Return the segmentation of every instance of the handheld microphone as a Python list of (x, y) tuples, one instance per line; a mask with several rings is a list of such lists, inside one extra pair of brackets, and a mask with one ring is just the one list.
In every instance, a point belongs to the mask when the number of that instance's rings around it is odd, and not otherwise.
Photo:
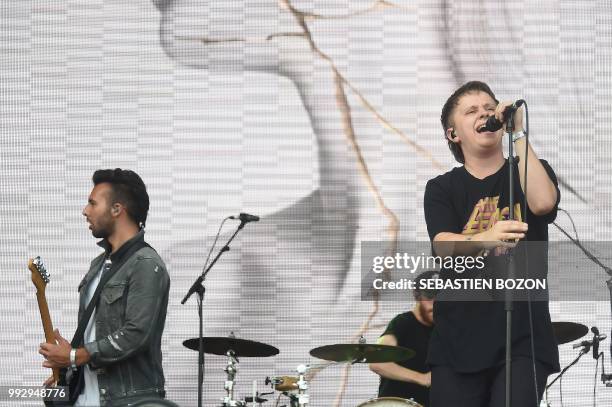
[(244, 223), (252, 222), (256, 222), (260, 220), (260, 216), (253, 215), (246, 213), (240, 213), (238, 217), (234, 216), (230, 216), (229, 219), (237, 219)]
[(497, 131), (502, 128), (503, 124), (507, 121), (511, 114), (512, 114), (526, 102), (522, 99), (519, 99), (505, 109), (503, 114), (504, 118), (503, 122), (499, 120), (494, 116), (489, 116), (485, 124), (480, 128), (478, 130), (479, 133), (486, 132), (493, 132)]

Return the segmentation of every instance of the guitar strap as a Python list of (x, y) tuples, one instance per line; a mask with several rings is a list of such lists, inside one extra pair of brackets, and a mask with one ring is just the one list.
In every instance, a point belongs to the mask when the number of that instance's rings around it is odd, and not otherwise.
[[(76, 331), (71, 342), (72, 347), (75, 348), (82, 346), (84, 342), (84, 333), (94, 309), (96, 308), (102, 289), (112, 277), (132, 255), (142, 248), (151, 246), (143, 240), (135, 242), (127, 251), (120, 261), (113, 263), (110, 268), (104, 271), (97, 287), (91, 299), (79, 321)], [(105, 263), (108, 259), (108, 255), (105, 259)]]

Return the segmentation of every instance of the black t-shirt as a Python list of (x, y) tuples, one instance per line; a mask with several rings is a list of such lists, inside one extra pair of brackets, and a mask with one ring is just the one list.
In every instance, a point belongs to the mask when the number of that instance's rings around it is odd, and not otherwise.
[[(434, 318), (436, 323), (431, 338), (428, 357), (429, 365), (447, 365), (457, 372), (477, 372), (503, 363), (505, 355), (506, 314), (503, 301), (485, 302), (466, 302), (436, 301), (434, 305)], [(426, 187), (424, 199), (424, 210), (430, 241), (440, 232), (448, 232), (460, 234), (475, 234), (489, 229), (498, 220), (508, 219), (508, 161), (495, 173), (481, 180), (474, 177), (463, 167), (456, 168), (429, 181)], [(533, 301), (532, 305), (534, 328), (535, 357), (555, 371), (559, 371), (559, 359), (557, 346), (553, 333), (547, 301)], [(516, 301), (514, 305), (513, 319), (512, 352), (514, 356), (531, 356), (528, 308), (528, 303)], [(526, 237), (527, 241), (548, 241), (548, 224), (555, 219), (560, 196), (554, 172), (546, 161), (540, 160), (557, 189), (558, 199), (554, 209), (544, 216), (536, 216), (527, 207), (527, 221), (529, 227)], [(516, 164), (514, 174), (515, 219), (524, 220), (523, 195), (519, 178), (518, 164)]]
[[(429, 371), (426, 364), (427, 350), (432, 328), (425, 325), (419, 322), (411, 311), (396, 316), (388, 325), (382, 336), (391, 334), (396, 337), (398, 346), (406, 347), (415, 351), (416, 353), (414, 357), (404, 361), (398, 362), (399, 365), (421, 373), (425, 373)], [(393, 380), (381, 377), (379, 389), (379, 397), (398, 397), (407, 399), (411, 398), (425, 407), (429, 404), (429, 389), (414, 383)]]

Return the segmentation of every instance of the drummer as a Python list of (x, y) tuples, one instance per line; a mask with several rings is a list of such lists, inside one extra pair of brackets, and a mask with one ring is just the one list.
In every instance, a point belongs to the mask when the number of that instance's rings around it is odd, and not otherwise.
[[(428, 345), (433, 326), (433, 304), (436, 291), (415, 289), (414, 292), (415, 304), (412, 310), (398, 315), (393, 318), (379, 339), (378, 344), (393, 346), (400, 346), (414, 350), (416, 354), (413, 358), (397, 363), (373, 363), (369, 365), (371, 370), (381, 376), (378, 397), (397, 397), (407, 399), (411, 399), (424, 406), (429, 405), (429, 388), (431, 384), (431, 374), (426, 364), (426, 359), (428, 352)], [(419, 282), (423, 279), (434, 279), (438, 277), (438, 272), (434, 270), (422, 272), (416, 279), (416, 288), (420, 286)]]

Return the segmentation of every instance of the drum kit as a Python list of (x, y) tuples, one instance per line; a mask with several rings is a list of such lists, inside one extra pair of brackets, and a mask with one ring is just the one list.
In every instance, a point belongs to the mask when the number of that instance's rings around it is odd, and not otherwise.
[[(260, 393), (255, 390), (252, 395), (241, 399), (236, 398), (235, 392), (236, 378), (238, 371), (239, 359), (243, 357), (267, 357), (277, 355), (280, 351), (272, 345), (250, 340), (237, 338), (232, 333), (227, 337), (203, 337), (204, 353), (223, 356), (228, 359), (224, 370), (226, 377), (224, 388), (225, 394), (221, 402), (222, 407), (245, 407), (251, 405), (261, 406), (268, 401), (260, 396), (270, 395), (276, 392), (287, 397), (290, 407), (305, 407), (310, 404), (309, 395), (309, 371), (318, 369), (316, 365), (312, 366), (304, 364), (297, 365), (295, 376), (278, 376), (266, 377), (265, 384), (271, 386), (273, 391), (265, 393)], [(361, 337), (358, 344), (336, 344), (318, 347), (313, 349), (309, 352), (311, 356), (325, 361), (329, 364), (338, 363), (348, 363), (353, 364), (397, 362), (412, 358), (416, 354), (413, 350), (397, 346), (391, 346), (365, 343), (365, 339)], [(371, 400), (359, 405), (359, 407), (421, 407), (417, 402), (393, 397), (384, 397)], [(198, 338), (184, 340), (183, 345), (189, 349), (198, 351)]]
[[(239, 359), (243, 357), (269, 357), (279, 354), (279, 349), (271, 345), (251, 340), (236, 338), (232, 332), (228, 337), (203, 337), (204, 353), (215, 355), (225, 356), (227, 360), (224, 370), (226, 377), (224, 388), (225, 394), (221, 401), (221, 407), (246, 407), (250, 405), (261, 406), (269, 400), (261, 397), (277, 393), (279, 398), (284, 395), (288, 400), (288, 407), (306, 407), (310, 404), (309, 395), (309, 373), (320, 368), (315, 365), (300, 364), (295, 370), (296, 376), (272, 376), (265, 379), (266, 386), (270, 386), (272, 391), (260, 394), (255, 388), (252, 395), (238, 399), (235, 394), (236, 377), (238, 372)], [(398, 362), (412, 358), (416, 353), (412, 350), (404, 347), (373, 344), (368, 344), (362, 336), (357, 344), (337, 344), (322, 346), (310, 350), (310, 355), (327, 362), (322, 366), (337, 363), (359, 364), (372, 363)], [(559, 345), (571, 342), (581, 338), (588, 333), (588, 328), (581, 324), (566, 322), (553, 322), (554, 335)], [(423, 407), (414, 401), (395, 397), (381, 397), (361, 403), (356, 407)], [(192, 350), (198, 351), (198, 338), (184, 340), (183, 345)], [(545, 399), (542, 405), (549, 406)], [(557, 378), (546, 387), (552, 386)]]

